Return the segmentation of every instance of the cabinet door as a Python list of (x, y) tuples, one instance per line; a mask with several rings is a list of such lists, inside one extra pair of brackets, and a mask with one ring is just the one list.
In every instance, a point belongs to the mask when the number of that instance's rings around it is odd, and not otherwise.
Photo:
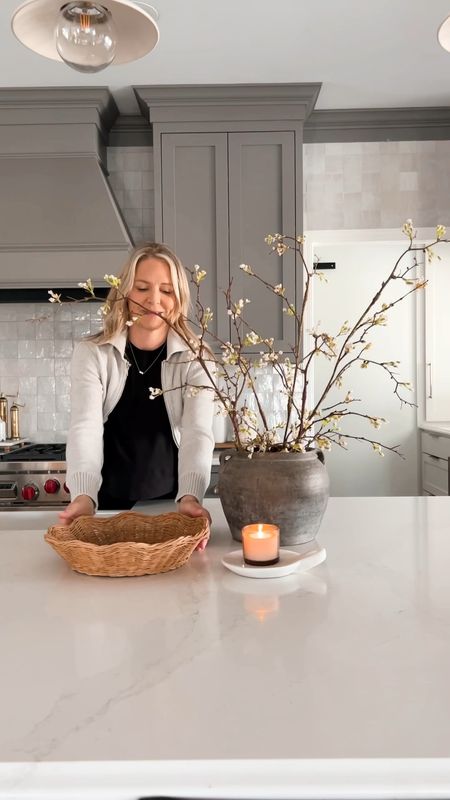
[(269, 132), (229, 133), (229, 209), (230, 231), (230, 271), (233, 278), (233, 299), (248, 298), (252, 301), (245, 309), (245, 316), (252, 328), (265, 337), (274, 337), (277, 349), (288, 349), (294, 342), (295, 331), (292, 318), (283, 313), (283, 304), (279, 297), (238, 268), (241, 263), (249, 263), (262, 278), (274, 285), (282, 283), (291, 302), (296, 302), (295, 254), (289, 250), (282, 258), (270, 251), (264, 240), (268, 233), (281, 233), (296, 236), (295, 191), (295, 132)]
[(229, 338), (229, 323), (224, 310), (225, 304), (221, 289), (228, 285), (229, 276), (228, 221), (228, 186), (227, 133), (177, 133), (162, 135), (162, 239), (170, 245), (188, 268), (196, 264), (207, 271), (207, 277), (201, 284), (202, 305), (211, 307), (214, 313), (214, 319), (209, 326), (210, 331), (222, 339)]
[(449, 312), (450, 292), (450, 244), (440, 243), (435, 249), (441, 260), (436, 259), (426, 265), (426, 276), (428, 283), (425, 292), (425, 364), (426, 420), (431, 421), (450, 421), (450, 372), (449, 363), (450, 341), (450, 316)]

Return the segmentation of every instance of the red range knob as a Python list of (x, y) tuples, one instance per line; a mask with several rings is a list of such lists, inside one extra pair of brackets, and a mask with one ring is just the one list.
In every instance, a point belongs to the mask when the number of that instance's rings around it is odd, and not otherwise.
[(44, 485), (45, 492), (49, 494), (54, 494), (58, 492), (60, 488), (60, 484), (58, 480), (56, 479), (47, 479)]
[(21, 493), (24, 500), (29, 501), (36, 500), (39, 494), (39, 490), (37, 486), (33, 484), (26, 484), (22, 489)]

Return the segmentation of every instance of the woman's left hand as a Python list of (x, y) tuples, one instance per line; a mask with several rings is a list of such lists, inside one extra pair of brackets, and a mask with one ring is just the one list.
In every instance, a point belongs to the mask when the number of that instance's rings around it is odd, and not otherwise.
[(184, 495), (179, 502), (179, 512), (191, 517), (203, 517), (207, 519), (208, 523), (208, 533), (200, 542), (196, 548), (196, 550), (202, 551), (206, 548), (210, 535), (211, 518), (209, 513), (199, 502), (194, 496)]

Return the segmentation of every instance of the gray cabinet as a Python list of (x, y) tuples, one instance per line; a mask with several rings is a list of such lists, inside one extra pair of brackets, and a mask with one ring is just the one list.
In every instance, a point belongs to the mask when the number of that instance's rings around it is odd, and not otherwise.
[(156, 237), (169, 244), (189, 268), (198, 263), (208, 274), (201, 287), (203, 304), (214, 310), (215, 316), (210, 328), (215, 335), (222, 339), (229, 339), (229, 322), (216, 311), (223, 306), (224, 300), (221, 289), (227, 285), (229, 277), (228, 198), (228, 170), (227, 135), (222, 133), (205, 134), (189, 133), (169, 134), (161, 136), (161, 209), (157, 226)]
[[(261, 132), (256, 131), (249, 133), (228, 133), (229, 173), (229, 216), (230, 276), (233, 280), (233, 293), (235, 297), (250, 297), (251, 303), (246, 309), (246, 317), (252, 328), (267, 337), (274, 336), (279, 349), (293, 343), (294, 331), (292, 318), (283, 313), (283, 302), (263, 285), (239, 270), (240, 263), (249, 263), (263, 279), (274, 285), (281, 283), (286, 287), (288, 297), (294, 301), (301, 286), (297, 286), (295, 253), (289, 251), (281, 257), (272, 252), (263, 240), (267, 234), (280, 232), (295, 236), (302, 231), (296, 227), (302, 221), (296, 218), (295, 137), (294, 131), (275, 131)], [(301, 272), (297, 283), (301, 284)]]
[(440, 435), (429, 431), (421, 431), (421, 447), (422, 455), (421, 459), (422, 477), (422, 493), (429, 495), (448, 495), (450, 484), (449, 474), (450, 452), (450, 437), (447, 435)]
[(141, 107), (153, 124), (155, 171), (155, 236), (170, 244), (188, 267), (198, 263), (209, 275), (201, 285), (203, 302), (215, 311), (214, 333), (223, 341), (231, 337), (230, 319), (226, 312), (224, 292), (232, 278), (232, 299), (249, 297), (251, 302), (246, 309), (246, 317), (251, 327), (264, 336), (273, 336), (279, 350), (293, 344), (293, 320), (282, 312), (282, 303), (274, 294), (239, 269), (240, 263), (250, 263), (265, 280), (273, 284), (283, 283), (290, 298), (297, 303), (302, 287), (302, 275), (290, 251), (281, 258), (271, 252), (264, 241), (265, 234), (280, 232), (297, 236), (302, 230), (302, 162), (303, 122), (312, 109), (320, 87), (316, 83), (267, 86), (141, 87), (135, 89)]
[(130, 238), (105, 175), (107, 132), (119, 112), (108, 89), (69, 87), (68, 88), (0, 89), (0, 289), (44, 288), (73, 287), (90, 276), (97, 285), (106, 273), (113, 273), (120, 269), (130, 250)]
[(193, 133), (162, 134), (161, 205), (161, 240), (171, 244), (186, 265), (198, 264), (207, 270), (208, 277), (202, 285), (202, 302), (216, 311), (212, 332), (223, 340), (228, 340), (231, 334), (224, 294), (232, 278), (234, 298), (251, 296), (252, 302), (246, 310), (246, 317), (252, 328), (277, 339), (280, 344), (288, 340), (289, 333), (286, 327), (293, 320), (282, 313), (282, 303), (261, 284), (245, 275), (238, 267), (243, 262), (253, 265), (264, 279), (275, 284), (283, 283), (293, 299), (296, 290), (294, 253), (289, 252), (280, 258), (269, 251), (263, 239), (267, 233), (283, 231), (295, 233), (295, 138), (293, 132), (271, 132), (191, 134)]

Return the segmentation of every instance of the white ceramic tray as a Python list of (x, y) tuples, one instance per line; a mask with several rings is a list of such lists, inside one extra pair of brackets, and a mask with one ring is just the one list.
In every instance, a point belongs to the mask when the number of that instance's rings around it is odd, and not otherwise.
[(232, 551), (222, 558), (222, 564), (232, 572), (244, 577), (255, 578), (276, 578), (285, 576), (295, 572), (300, 572), (308, 570), (316, 566), (324, 561), (326, 557), (326, 550), (317, 544), (303, 553), (281, 548), (279, 552), (279, 561), (276, 565), (260, 567), (244, 564), (242, 549)]

